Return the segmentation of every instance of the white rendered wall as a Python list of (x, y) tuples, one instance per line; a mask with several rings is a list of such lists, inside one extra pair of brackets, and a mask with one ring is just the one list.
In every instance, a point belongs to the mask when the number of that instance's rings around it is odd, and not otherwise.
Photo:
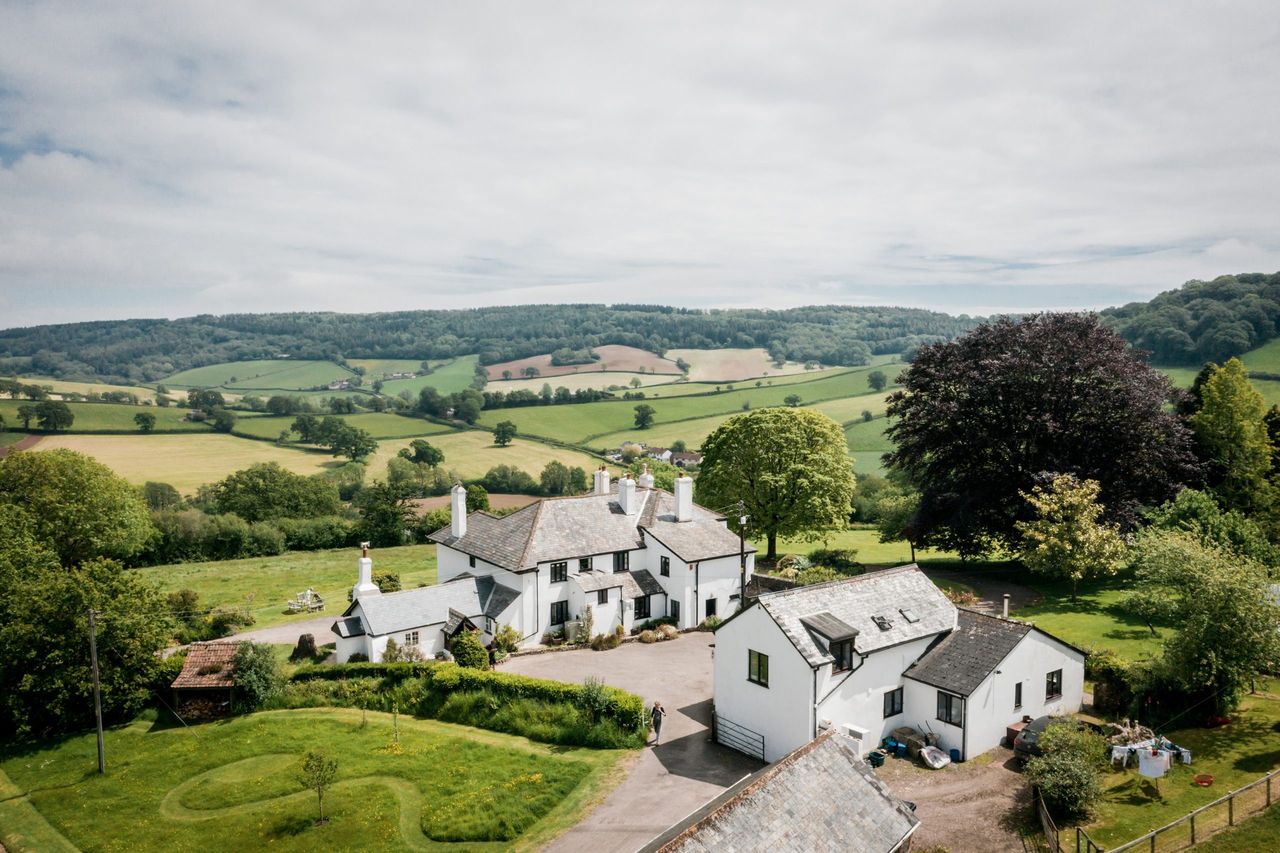
[(964, 755), (964, 730), (960, 727), (945, 723), (937, 719), (937, 688), (909, 679), (904, 679), (904, 706), (903, 725), (911, 725), (918, 730), (927, 732), (931, 731), (939, 736), (939, 746), (944, 750), (959, 749), (966, 759), (972, 756)]
[[(764, 735), (766, 760), (772, 763), (813, 738), (812, 700), (813, 682), (812, 669), (761, 606), (756, 606), (716, 630), (714, 656), (714, 700), (716, 712), (729, 721)], [(769, 655), (769, 684), (767, 688), (747, 680), (749, 649)]]
[[(1084, 674), (1083, 655), (1036, 631), (1031, 631), (968, 699), (968, 748), (970, 755), (975, 756), (998, 745), (1005, 736), (1007, 726), (1021, 720), (1024, 715), (1034, 718), (1049, 715), (1063, 715), (1078, 712), (1082, 706)], [(1047, 673), (1059, 669), (1063, 671), (1062, 695), (1055, 700), (1046, 700), (1045, 687)], [(1022, 708), (1014, 709), (1015, 683), (1022, 682)]]
[[(903, 712), (886, 719), (883, 714), (885, 693), (904, 685), (903, 672), (922, 655), (935, 635), (870, 653), (853, 673), (832, 673), (830, 664), (818, 670), (818, 721), (830, 720), (833, 726), (850, 723), (866, 730), (868, 734), (863, 743), (863, 753), (879, 746), (880, 741), (894, 729), (906, 725), (925, 731), (924, 720), (918, 718), (917, 709), (908, 707), (904, 695)], [(935, 708), (929, 715), (930, 721), (936, 712)]]

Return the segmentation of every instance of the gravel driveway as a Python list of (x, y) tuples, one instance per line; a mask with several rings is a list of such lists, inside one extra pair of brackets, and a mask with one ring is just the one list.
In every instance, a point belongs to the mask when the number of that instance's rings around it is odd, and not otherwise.
[(742, 778), (764, 767), (762, 763), (709, 741), (712, 688), (712, 633), (690, 633), (670, 641), (652, 644), (629, 643), (611, 651), (578, 650), (517, 657), (499, 667), (503, 671), (579, 683), (590, 675), (641, 695), (649, 708), (656, 699), (668, 710), (659, 746), (646, 748), (625, 779), (589, 816), (550, 845), (547, 850), (632, 853)]
[(302, 619), (272, 626), (247, 631), (233, 635), (233, 639), (266, 643), (296, 645), (299, 635), (307, 633), (313, 634), (317, 647), (335, 642), (336, 638), (331, 629), (341, 610), (332, 615)]
[(1029, 803), (1029, 790), (1010, 749), (998, 748), (973, 761), (950, 765), (940, 770), (930, 770), (910, 760), (889, 758), (877, 774), (901, 798), (915, 803), (921, 825), (914, 838), (915, 847), (942, 846), (950, 850), (977, 853), (1001, 853), (1024, 850), (1018, 831), (1019, 822)]

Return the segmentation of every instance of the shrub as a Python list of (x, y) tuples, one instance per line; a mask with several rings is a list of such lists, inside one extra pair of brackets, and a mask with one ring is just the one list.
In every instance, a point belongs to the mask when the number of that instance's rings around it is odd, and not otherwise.
[(633, 626), (632, 634), (637, 635), (644, 630), (656, 630), (663, 625), (676, 625), (676, 620), (671, 617), (661, 617), (641, 622)]
[(666, 640), (676, 639), (679, 635), (679, 631), (674, 624), (663, 624), (658, 627), (657, 631), (661, 639)]
[(495, 647), (498, 651), (509, 654), (516, 651), (519, 647), (520, 635), (518, 631), (510, 624), (500, 627), (494, 636)]
[(1028, 778), (1038, 789), (1050, 813), (1062, 820), (1079, 820), (1087, 817), (1092, 807), (1101, 796), (1101, 774), (1105, 763), (1106, 739), (1073, 720), (1065, 719), (1049, 724), (1039, 742), (1045, 754), (1027, 760), (1025, 772)]
[(1133, 685), (1137, 676), (1131, 664), (1109, 649), (1090, 650), (1085, 661), (1085, 678), (1094, 681), (1094, 711), (1107, 715), (1122, 716), (1127, 715), (1134, 700)]
[(286, 546), (285, 536), (275, 524), (267, 522), (259, 522), (250, 524), (244, 547), (245, 554), (249, 556), (272, 556), (284, 553)]
[(239, 710), (252, 711), (270, 701), (282, 689), (284, 682), (271, 645), (243, 641), (239, 646), (233, 659), (233, 679), (236, 689), (236, 701)]
[(705, 618), (699, 626), (699, 629), (705, 631), (713, 631), (723, 623), (723, 619), (716, 615), (712, 615)]
[(650, 644), (657, 642), (659, 638), (659, 636), (657, 632), (653, 630), (642, 630), (638, 636), (641, 643)]
[(489, 659), (488, 652), (481, 643), (477, 631), (463, 631), (453, 641), (451, 650), (458, 665), (466, 668), (487, 670), (489, 666)]
[(817, 549), (809, 553), (808, 558), (811, 563), (816, 566), (825, 566), (838, 572), (843, 575), (857, 575), (866, 571), (863, 565), (857, 561), (857, 549)]
[(799, 571), (808, 568), (812, 565), (808, 558), (800, 555), (790, 554), (786, 554), (777, 559), (776, 567), (779, 571), (792, 570)]
[(804, 586), (828, 582), (841, 579), (842, 575), (835, 570), (824, 566), (814, 566), (797, 572), (794, 579), (797, 585)]
[(584, 605), (584, 609), (579, 621), (580, 623), (575, 639), (578, 644), (583, 645), (590, 643), (594, 644), (593, 635), (594, 621), (593, 608), (589, 605)]
[(955, 605), (959, 607), (971, 607), (977, 604), (980, 600), (976, 593), (970, 590), (961, 590), (944, 587), (942, 591), (945, 597)]
[(598, 651), (615, 649), (621, 644), (622, 634), (616, 631), (608, 634), (598, 634), (591, 640), (590, 645), (592, 649)]
[(337, 515), (313, 518), (276, 519), (273, 523), (284, 536), (286, 549), (291, 550), (316, 550), (346, 547), (358, 543), (355, 523)]
[(368, 663), (368, 657), (363, 653), (357, 652), (350, 655), (348, 659), (348, 663)]
[(300, 635), (294, 649), (290, 655), (290, 661), (310, 660), (317, 657), (318, 653), (314, 635), (310, 633), (306, 633)]

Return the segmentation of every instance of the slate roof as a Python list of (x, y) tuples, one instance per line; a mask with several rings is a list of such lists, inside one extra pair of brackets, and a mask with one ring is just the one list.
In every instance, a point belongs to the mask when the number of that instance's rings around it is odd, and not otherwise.
[(438, 585), (363, 597), (350, 605), (333, 627), (333, 632), (345, 637), (342, 633), (358, 604), (363, 615), (363, 630), (375, 637), (419, 627), (449, 622), (453, 610), (468, 617), (488, 616), (496, 619), (517, 597), (518, 593), (487, 577), (458, 578)]
[(639, 589), (639, 594), (648, 595), (665, 594), (665, 590), (648, 570), (641, 569), (631, 571), (630, 574)]
[(359, 617), (344, 617), (337, 620), (334, 625), (332, 630), (340, 637), (347, 638), (362, 636), (366, 633)]
[(665, 594), (665, 591), (647, 569), (613, 573), (599, 571), (581, 572), (569, 576), (570, 581), (576, 583), (583, 592), (592, 592), (604, 589), (621, 588), (621, 597), (632, 599), (645, 595)]
[[(812, 667), (830, 663), (833, 659), (818, 643), (813, 632), (803, 624), (802, 619), (824, 613), (858, 631), (853, 647), (861, 654), (952, 630), (956, 625), (957, 609), (917, 567), (913, 565), (761, 595), (758, 600)], [(872, 619), (877, 616), (888, 618), (890, 627), (885, 631)], [(910, 623), (900, 614), (903, 609), (913, 611), (918, 620)]]
[(801, 623), (829, 641), (835, 642), (855, 638), (859, 634), (858, 630), (839, 619), (826, 610), (811, 616), (801, 617)]
[(466, 535), (454, 538), (449, 527), (434, 532), (427, 538), (507, 569), (516, 570), (531, 569), (542, 563), (644, 548), (643, 529), (687, 562), (738, 553), (738, 538), (721, 523), (721, 517), (695, 504), (692, 521), (681, 523), (675, 520), (675, 498), (669, 491), (636, 487), (635, 496), (640, 503), (639, 511), (628, 516), (619, 508), (616, 485), (609, 494), (544, 499), (501, 519), (481, 512), (469, 514)]
[(713, 853), (765, 850), (775, 853), (888, 853), (901, 849), (920, 822), (859, 757), (858, 746), (846, 736), (831, 729), (769, 767), (740, 782), (642, 849), (651, 853)]
[[(201, 689), (216, 688), (230, 688), (234, 686), (232, 662), (239, 646), (239, 642), (198, 642), (190, 645), (182, 670), (172, 684), (173, 688)], [(200, 669), (217, 667), (217, 671), (201, 674)]]
[(905, 672), (905, 676), (955, 694), (970, 696), (1013, 650), (1022, 639), (1035, 628), (1027, 623), (1003, 619), (966, 609), (960, 609), (956, 629), (933, 646)]

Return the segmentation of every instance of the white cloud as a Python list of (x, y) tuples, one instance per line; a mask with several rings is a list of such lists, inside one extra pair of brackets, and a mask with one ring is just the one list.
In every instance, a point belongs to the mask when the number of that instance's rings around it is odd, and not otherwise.
[(1097, 306), (1143, 298), (1193, 277), (1280, 268), (1280, 176), (1274, 142), (1280, 130), (1280, 7), (1262, 1), (1228, 6), (986, 3), (977, 4), (495, 3), (281, 7), (246, 2), (119, 4), (93, 9), (9, 4), (0, 15), (0, 326), (78, 319), (259, 310), (375, 310), (538, 301), (643, 301), (693, 305), (791, 305), (818, 302), (917, 304), (961, 312)]

